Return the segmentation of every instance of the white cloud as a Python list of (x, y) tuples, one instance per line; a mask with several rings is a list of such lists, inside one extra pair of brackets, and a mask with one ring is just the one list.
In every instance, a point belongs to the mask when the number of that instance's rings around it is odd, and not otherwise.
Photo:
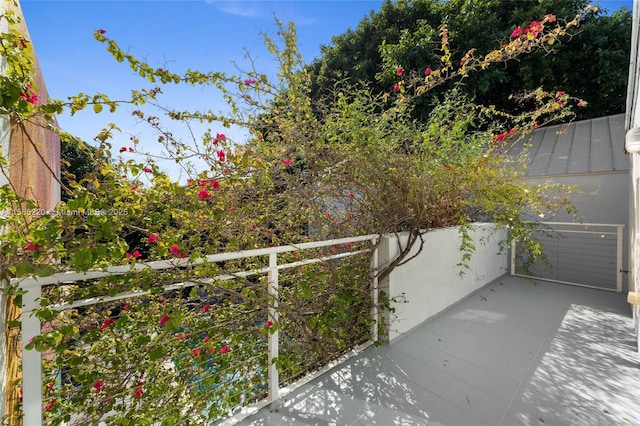
[(249, 1), (241, 1), (236, 0), (230, 1), (205, 0), (205, 3), (212, 5), (222, 12), (231, 15), (243, 17), (256, 17), (263, 16), (266, 14), (258, 8), (259, 2)]

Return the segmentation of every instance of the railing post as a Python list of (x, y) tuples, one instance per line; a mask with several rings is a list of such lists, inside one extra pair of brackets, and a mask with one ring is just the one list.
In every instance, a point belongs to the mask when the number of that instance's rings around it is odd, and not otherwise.
[[(279, 333), (280, 327), (278, 326), (273, 332), (269, 332), (268, 337), (268, 398), (271, 402), (279, 399), (279, 373), (275, 362), (279, 354)], [(278, 297), (279, 283), (278, 285), (277, 253), (270, 253), (269, 258), (268, 287), (268, 320), (277, 323), (279, 317), (277, 312), (278, 304)]]
[(511, 242), (510, 264), (510, 275), (513, 276), (515, 275), (516, 261), (516, 241), (514, 237)]
[(37, 284), (24, 289), (26, 292), (22, 297), (22, 315), (21, 322), (22, 344), (22, 380), (23, 402), (23, 425), (36, 426), (42, 425), (42, 362), (41, 353), (35, 350), (26, 350), (26, 346), (32, 338), (41, 334), (41, 327), (40, 320), (32, 312), (39, 307), (39, 300), (41, 296), (41, 286)]
[(379, 339), (379, 335), (378, 331), (380, 326), (381, 319), (379, 313), (379, 306), (378, 308), (379, 300), (378, 273), (379, 262), (377, 245), (373, 250), (371, 261), (371, 268), (372, 278), (371, 289), (372, 303), (371, 314), (373, 321), (371, 328), (372, 341), (377, 342)]
[(617, 225), (617, 244), (616, 267), (616, 288), (617, 292), (622, 292), (623, 270), (623, 229), (624, 225)]

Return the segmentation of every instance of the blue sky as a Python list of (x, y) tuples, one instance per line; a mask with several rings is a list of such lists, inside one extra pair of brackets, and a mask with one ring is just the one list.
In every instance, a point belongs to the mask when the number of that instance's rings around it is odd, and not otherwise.
[[(93, 30), (102, 28), (126, 50), (147, 61), (153, 66), (177, 70), (192, 69), (234, 72), (232, 61), (243, 62), (244, 47), (248, 49), (260, 69), (266, 71), (275, 69), (273, 61), (264, 49), (260, 32), (274, 32), (274, 14), (285, 22), (292, 21), (296, 24), (300, 49), (307, 62), (319, 55), (321, 44), (329, 44), (332, 37), (357, 26), (358, 22), (372, 10), (379, 10), (381, 0), (331, 1), (327, 0), (269, 1), (221, 1), (213, 0), (191, 1), (76, 1), (22, 0), (21, 5), (51, 98), (63, 99), (80, 92), (91, 94), (102, 91), (115, 99), (125, 96), (132, 89), (150, 86), (134, 75), (127, 65), (115, 62), (102, 46), (93, 39)], [(74, 117), (59, 116), (59, 123), (64, 129), (89, 141), (108, 123), (114, 121), (121, 125), (123, 132), (113, 142), (115, 149), (128, 144), (129, 133), (153, 140), (144, 126), (133, 122), (126, 109), (117, 114), (104, 113), (98, 116), (85, 112)], [(224, 106), (216, 94), (198, 89), (194, 91), (167, 91), (163, 102), (170, 106), (220, 109)], [(612, 11), (624, 5), (631, 9), (632, 0), (599, 0), (599, 5)], [(147, 150), (157, 149), (149, 142)], [(243, 136), (232, 133), (238, 140)]]

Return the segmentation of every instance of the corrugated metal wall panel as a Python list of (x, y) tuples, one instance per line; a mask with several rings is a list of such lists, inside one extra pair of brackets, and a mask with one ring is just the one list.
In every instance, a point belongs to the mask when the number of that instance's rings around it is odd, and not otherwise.
[(593, 119), (591, 123), (592, 132), (591, 141), (590, 168), (589, 172), (601, 172), (614, 170), (612, 143), (608, 117), (600, 117), (602, 118)]
[(566, 174), (568, 171), (568, 162), (570, 157), (572, 142), (575, 132), (575, 126), (571, 125), (562, 125), (556, 130), (557, 140), (551, 159), (549, 166), (546, 173), (552, 175), (557, 174)]
[(569, 160), (568, 173), (588, 173), (590, 169), (591, 141), (591, 123), (588, 121), (575, 123), (575, 133), (572, 145), (571, 154)]

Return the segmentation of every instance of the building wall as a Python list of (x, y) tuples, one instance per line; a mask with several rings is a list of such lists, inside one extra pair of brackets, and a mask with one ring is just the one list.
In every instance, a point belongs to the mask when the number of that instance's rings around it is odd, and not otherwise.
[[(394, 269), (388, 277), (380, 282), (379, 287), (391, 298), (398, 298), (390, 303), (396, 312), (384, 320), (389, 323), (388, 338), (391, 342), (410, 330), (507, 272), (507, 251), (500, 251), (500, 244), (506, 240), (507, 235), (505, 230), (496, 230), (495, 225), (488, 223), (477, 223), (472, 225), (471, 236), (476, 249), (464, 270), (459, 264), (463, 258), (460, 249), (461, 238), (458, 227), (431, 230), (423, 236), (425, 242), (422, 252), (417, 253), (419, 242), (413, 247), (410, 256), (418, 255), (410, 261)], [(406, 245), (407, 237), (405, 233), (398, 236), (388, 235), (381, 243), (379, 250), (379, 262), (382, 267), (399, 254), (398, 243)]]
[[(18, 194), (24, 197), (37, 201), (40, 207), (49, 210), (54, 209), (60, 199), (60, 141), (55, 133), (45, 128), (46, 122), (42, 120), (36, 120), (36, 123), (26, 123), (22, 124), (10, 123), (4, 120), (3, 127), (0, 131), (0, 135), (8, 136), (10, 141), (10, 148), (8, 153), (10, 181)], [(40, 103), (46, 103), (48, 99), (48, 94), (43, 76), (37, 62), (35, 57), (36, 73), (34, 79)], [(28, 30), (20, 9), (16, 13), (22, 18), (19, 29), (26, 39), (30, 40)], [(9, 132), (5, 130), (9, 123)]]
[[(630, 214), (629, 239), (630, 243), (629, 256), (629, 291), (640, 292), (640, 274), (637, 270), (640, 266), (640, 153), (630, 153), (631, 161), (630, 186)], [(639, 35), (640, 31), (640, 0), (634, 0), (633, 7), (632, 38), (626, 112), (625, 130), (640, 127), (640, 69), (638, 59), (640, 55)], [(640, 350), (640, 335), (638, 331), (640, 324), (640, 306), (632, 306), (634, 320), (636, 331), (636, 340)]]

